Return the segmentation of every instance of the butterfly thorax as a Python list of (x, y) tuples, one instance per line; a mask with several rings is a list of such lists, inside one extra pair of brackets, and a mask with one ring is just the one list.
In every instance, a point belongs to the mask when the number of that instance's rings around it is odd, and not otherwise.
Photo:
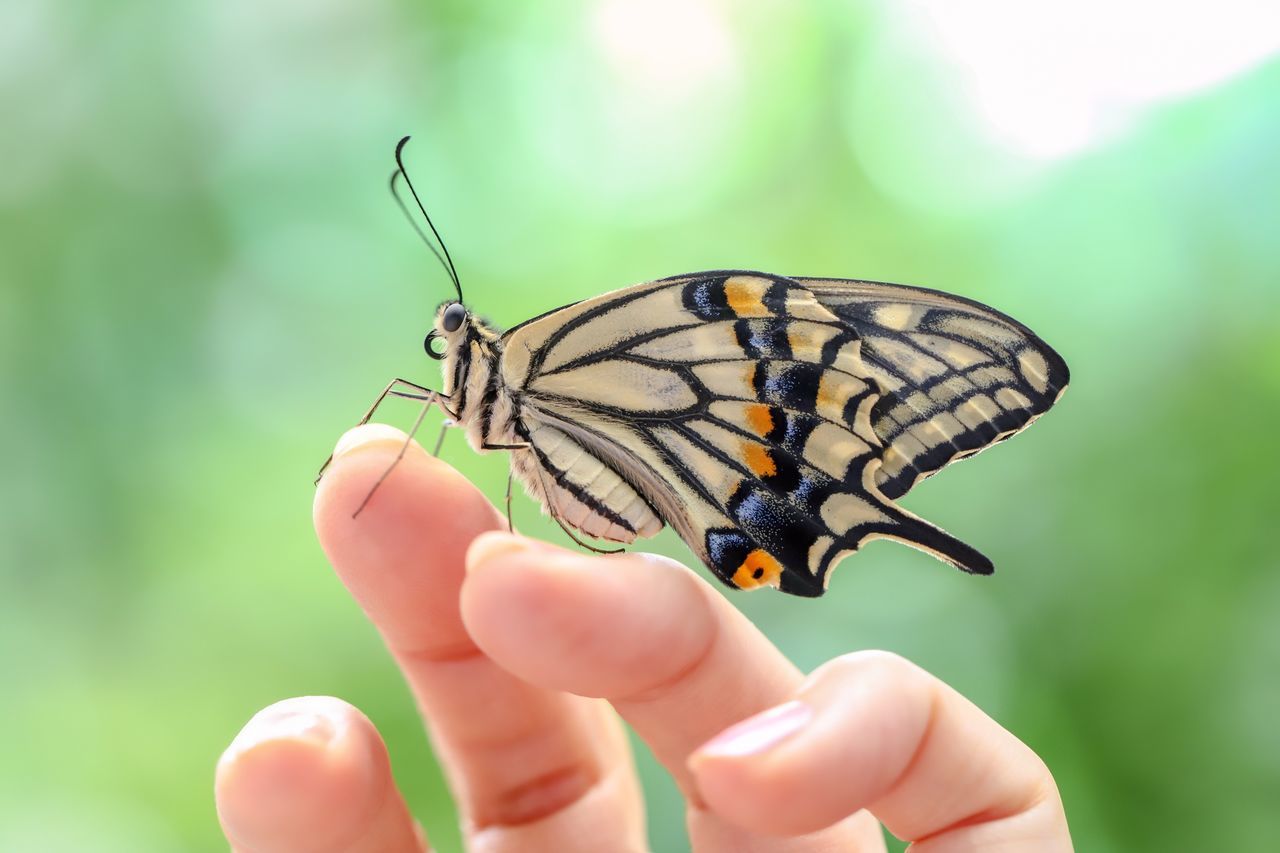
[(495, 446), (512, 446), (521, 442), (516, 429), (516, 406), (510, 390), (502, 380), (498, 366), (502, 350), (501, 334), (479, 318), (468, 316), (460, 328), (449, 334), (438, 323), (438, 330), (448, 343), (442, 365), (443, 391), (449, 400), (450, 407), (457, 416), (457, 424), (464, 429), (469, 444), (478, 452), (485, 452)]
[(551, 424), (545, 415), (528, 419), (532, 412), (521, 404), (524, 389), (509, 382), (504, 376), (503, 355), (507, 338), (478, 318), (468, 316), (449, 329), (445, 319), (451, 302), (439, 310), (433, 338), (445, 341), (441, 355), (444, 393), (471, 446), (480, 453), (498, 449), (510, 452), (511, 472), (534, 499), (549, 509), (561, 522), (594, 537), (626, 543), (656, 534), (664, 524), (639, 485), (627, 481), (605, 461), (585, 452), (568, 433), (575, 427), (568, 423)]

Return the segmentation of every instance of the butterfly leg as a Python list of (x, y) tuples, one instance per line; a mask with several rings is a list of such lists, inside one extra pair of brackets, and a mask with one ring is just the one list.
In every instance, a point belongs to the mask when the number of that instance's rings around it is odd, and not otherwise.
[(358, 516), (368, 503), (376, 491), (403, 458), (415, 435), (432, 405), (437, 402), (437, 393), (432, 391), (427, 394), (422, 407), (397, 455), (373, 484), (360, 504), (352, 514), (352, 518)]
[(435, 458), (439, 456), (448, 427), (455, 425), (452, 420), (446, 420), (442, 425), (433, 449), (432, 454)]
[[(508, 480), (506, 489), (505, 500), (506, 513), (508, 524), (508, 533), (514, 533), (511, 505), (512, 499), (512, 485), (514, 474), (514, 470), (509, 470)], [(487, 442), (482, 442), (481, 448), (487, 450), (526, 450), (531, 446), (527, 444), (515, 445), (507, 445), (491, 444)]]
[(511, 506), (512, 498), (512, 488), (514, 472), (509, 470), (505, 499), (505, 505), (508, 524), (508, 533), (514, 533)]
[[(437, 403), (452, 417), (456, 417), (442, 401), (447, 398), (432, 390), (401, 378), (397, 378), (389, 382), (356, 425), (359, 426), (368, 423), (376, 411), (388, 396), (392, 396), (423, 401), (433, 401)], [(315, 481), (317, 484), (334, 458), (331, 454), (322, 465), (317, 474)]]

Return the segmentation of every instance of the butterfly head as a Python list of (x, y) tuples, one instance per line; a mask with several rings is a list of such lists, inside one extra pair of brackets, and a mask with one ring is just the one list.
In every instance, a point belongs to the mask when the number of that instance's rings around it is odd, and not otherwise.
[(483, 324), (479, 319), (473, 317), (465, 304), (451, 300), (440, 305), (435, 311), (435, 323), (422, 342), (422, 346), (427, 354), (437, 361), (444, 360), (458, 351), (460, 347), (465, 346), (468, 338), (475, 336), (476, 328)]
[(490, 364), (500, 353), (500, 333), (481, 318), (471, 313), (459, 300), (449, 300), (439, 306), (435, 314), (433, 327), (424, 339), (424, 349), (429, 357), (442, 362), (443, 392), (446, 396), (452, 395), (456, 389), (464, 386), (477, 370), (486, 371), (490, 369)]
[(424, 348), (428, 356), (436, 360), (445, 359), (459, 348), (467, 338), (472, 321), (470, 314), (462, 303), (457, 301), (446, 301), (437, 309), (433, 327), (424, 340)]
[(433, 327), (424, 340), (424, 347), (427, 355), (436, 360), (446, 360), (467, 345), (468, 341), (478, 343), (486, 354), (496, 351), (501, 333), (485, 320), (473, 314), (460, 301), (450, 300), (441, 304), (436, 311)]
[(464, 358), (462, 354), (470, 352), (469, 342), (474, 336), (472, 316), (461, 301), (450, 300), (441, 304), (436, 310), (432, 329), (427, 334), (423, 343), (426, 354), (431, 358), (442, 362), (443, 393), (447, 396), (452, 395), (456, 388), (466, 386), (469, 358)]

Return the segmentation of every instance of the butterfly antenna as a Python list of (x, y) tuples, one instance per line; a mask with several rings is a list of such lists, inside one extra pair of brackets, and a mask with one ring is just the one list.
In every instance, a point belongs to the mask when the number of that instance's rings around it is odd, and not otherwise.
[[(463, 298), (459, 278), (449, 252), (426, 210), (405, 169), (402, 158), (402, 150), (411, 137), (406, 135), (398, 143), (395, 150), (395, 158), (398, 171), (392, 175), (391, 188), (397, 200), (408, 216), (408, 211), (396, 191), (395, 180), (396, 175), (402, 176), (418, 208), (422, 214), (431, 232), (443, 253), (443, 258), (428, 241), (429, 246), (445, 268), (454, 285), (460, 302)], [(426, 236), (415, 222), (415, 227), (425, 241)]]
[(432, 240), (420, 226), (405, 203), (400, 193), (397, 182), (401, 177), (399, 168), (391, 173), (389, 186), (394, 199), (409, 223), (449, 276), (452, 282), (452, 275), (444, 258)]

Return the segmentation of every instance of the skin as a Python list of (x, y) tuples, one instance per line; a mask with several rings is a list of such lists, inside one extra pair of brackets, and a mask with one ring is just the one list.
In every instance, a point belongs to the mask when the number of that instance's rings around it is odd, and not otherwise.
[[(955, 691), (899, 656), (863, 651), (836, 658), (805, 677), (705, 579), (670, 560), (638, 554), (592, 556), (507, 534), (504, 519), (467, 480), (415, 444), (357, 519), (351, 513), (399, 451), (405, 435), (389, 427), (368, 424), (344, 435), (315, 498), (314, 520), (321, 543), (339, 576), (382, 635), (412, 689), (462, 814), (466, 844), (472, 852), (647, 850), (643, 804), (622, 722), (631, 725), (673, 776), (686, 797), (689, 836), (696, 851), (884, 851), (881, 824), (921, 853), (1072, 849), (1063, 809), (1052, 776), (1037, 755)], [(331, 697), (299, 697), (271, 705), (252, 718), (218, 762), (215, 787), (219, 819), (233, 850), (239, 853), (356, 853), (429, 849), (391, 777), (386, 747), (369, 720), (351, 705)]]

